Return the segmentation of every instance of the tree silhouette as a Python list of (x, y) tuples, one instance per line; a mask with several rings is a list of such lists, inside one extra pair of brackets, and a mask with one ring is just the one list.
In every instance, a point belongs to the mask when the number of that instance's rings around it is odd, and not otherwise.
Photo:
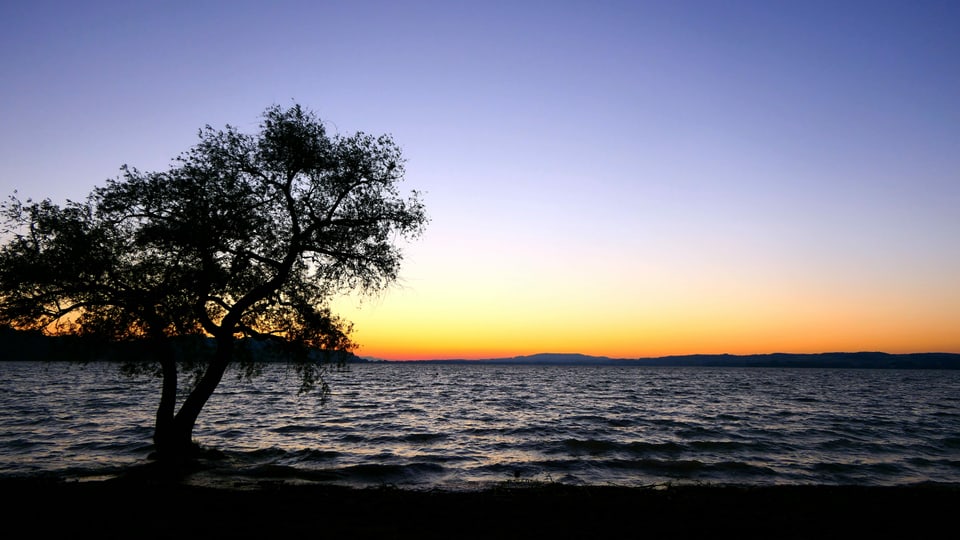
[[(146, 173), (124, 165), (121, 176), (93, 190), (85, 201), (57, 205), (48, 200), (22, 202), (13, 196), (2, 208), (8, 239), (0, 251), (0, 325), (108, 337), (115, 340), (147, 338), (163, 380), (154, 436), (157, 457), (179, 464), (200, 450), (193, 440), (194, 424), (203, 408), (246, 339), (277, 342), (293, 352), (305, 390), (319, 383), (323, 367), (309, 351), (351, 351), (350, 325), (332, 314), (327, 305), (331, 296), (351, 290), (369, 293), (382, 290), (396, 280), (402, 256), (395, 241), (418, 237), (428, 221), (416, 191), (404, 198), (397, 189), (404, 173), (401, 151), (389, 136), (329, 135), (314, 114), (298, 106), (266, 109), (257, 135), (242, 134), (230, 126), (218, 131), (208, 126), (200, 131), (199, 143), (177, 158), (168, 171)], [(192, 388), (177, 410), (178, 361), (172, 346), (173, 338), (193, 335), (210, 337), (215, 351), (203, 363)]]

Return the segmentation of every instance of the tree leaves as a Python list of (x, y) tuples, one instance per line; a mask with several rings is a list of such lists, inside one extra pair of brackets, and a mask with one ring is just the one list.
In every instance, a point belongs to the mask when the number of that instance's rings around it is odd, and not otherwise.
[(382, 290), (396, 280), (403, 254), (395, 241), (420, 235), (428, 220), (417, 192), (401, 197), (398, 187), (404, 176), (402, 152), (391, 137), (363, 134), (330, 136), (314, 114), (297, 105), (286, 110), (276, 105), (265, 110), (258, 134), (244, 134), (232, 127), (201, 129), (198, 144), (177, 157), (168, 171), (146, 172), (124, 165), (121, 176), (94, 190), (86, 201), (59, 206), (48, 200), (22, 202), (14, 198), (1, 209), (8, 230), (15, 233), (0, 252), (0, 323), (36, 327), (69, 319), (69, 332), (107, 334), (116, 339), (138, 335), (180, 335), (198, 333), (277, 340), (311, 348), (351, 350), (350, 325), (334, 316), (326, 307), (332, 295), (356, 288), (368, 293)]

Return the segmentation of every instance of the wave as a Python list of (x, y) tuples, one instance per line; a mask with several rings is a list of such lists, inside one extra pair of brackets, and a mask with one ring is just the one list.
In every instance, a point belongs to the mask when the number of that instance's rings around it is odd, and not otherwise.
[[(205, 408), (195, 435), (203, 445), (224, 450), (225, 458), (198, 477), (234, 482), (306, 481), (358, 485), (407, 484), (426, 487), (521, 479), (593, 484), (647, 485), (665, 481), (745, 483), (853, 483), (885, 485), (931, 481), (960, 483), (960, 401), (955, 397), (960, 371), (911, 373), (906, 379), (890, 371), (839, 372), (826, 370), (728, 370), (442, 366), (364, 365), (330, 377), (337, 394), (325, 403), (298, 396), (268, 366), (265, 380), (252, 387), (231, 379)], [(0, 475), (34, 474), (105, 475), (148, 459), (157, 387), (153, 381), (131, 382), (100, 366), (71, 370), (66, 378), (62, 367), (7, 363), (0, 384)]]

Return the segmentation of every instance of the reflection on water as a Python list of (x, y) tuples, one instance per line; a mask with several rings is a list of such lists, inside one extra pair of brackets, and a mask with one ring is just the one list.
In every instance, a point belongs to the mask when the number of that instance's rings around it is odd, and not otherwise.
[[(297, 396), (295, 373), (275, 365), (250, 384), (227, 377), (201, 416), (196, 433), (201, 443), (228, 451), (221, 474), (295, 478), (365, 485), (385, 483), (456, 487), (518, 478), (592, 484), (643, 485), (662, 482), (905, 484), (919, 482), (960, 482), (960, 371), (926, 371), (730, 368), (566, 367), (376, 364), (353, 366), (349, 372), (332, 374), (333, 397), (322, 407), (316, 396)], [(159, 381), (124, 378), (111, 365), (0, 363), (0, 474), (44, 473), (91, 474), (143, 461), (149, 452)]]

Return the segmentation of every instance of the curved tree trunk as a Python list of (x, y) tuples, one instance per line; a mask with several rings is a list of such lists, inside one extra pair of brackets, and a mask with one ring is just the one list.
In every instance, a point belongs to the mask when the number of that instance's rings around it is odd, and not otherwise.
[(186, 398), (178, 413), (172, 418), (172, 426), (170, 431), (172, 455), (179, 461), (186, 460), (195, 456), (198, 448), (193, 441), (192, 434), (197, 419), (202, 409), (214, 392), (231, 360), (233, 355), (234, 336), (230, 335), (225, 337), (221, 336), (216, 339), (216, 351), (214, 357), (196, 386)]
[(154, 443), (157, 456), (161, 459), (176, 453), (175, 449), (174, 420), (178, 382), (178, 374), (175, 357), (169, 343), (164, 342), (159, 361), (162, 372), (162, 386), (160, 402), (156, 414), (154, 438)]

